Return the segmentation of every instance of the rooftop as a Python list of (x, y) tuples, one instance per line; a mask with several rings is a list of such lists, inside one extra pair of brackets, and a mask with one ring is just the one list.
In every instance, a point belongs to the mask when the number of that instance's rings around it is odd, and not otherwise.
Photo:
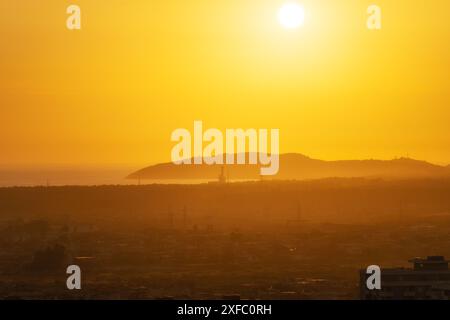
[(448, 265), (450, 261), (445, 259), (444, 256), (428, 256), (426, 259), (417, 257), (413, 259), (409, 260), (409, 262), (414, 264), (414, 270), (449, 270)]

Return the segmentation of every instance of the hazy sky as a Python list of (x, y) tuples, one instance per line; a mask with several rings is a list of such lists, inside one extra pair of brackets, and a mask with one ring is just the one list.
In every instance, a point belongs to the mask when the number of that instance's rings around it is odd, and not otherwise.
[[(279, 128), (281, 152), (300, 152), (320, 159), (390, 158), (407, 155), (440, 163), (450, 163), (450, 0), (395, 0), (298, 0), (306, 9), (305, 26), (295, 30), (286, 30), (277, 22), (277, 12), (285, 0), (87, 0), (83, 1), (45, 0), (0, 0), (0, 165), (20, 166), (63, 165), (141, 165), (170, 160), (170, 134), (174, 129), (182, 127), (192, 128), (193, 120), (202, 120), (206, 128)], [(369, 31), (366, 27), (366, 9), (373, 2), (383, 9), (382, 31)], [(82, 31), (66, 30), (66, 7), (72, 3), (80, 5), (82, 12)]]

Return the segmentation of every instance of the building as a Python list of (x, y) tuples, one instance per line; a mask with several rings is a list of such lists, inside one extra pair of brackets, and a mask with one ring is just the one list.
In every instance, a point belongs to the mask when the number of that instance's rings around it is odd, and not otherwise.
[(381, 269), (381, 290), (370, 290), (367, 288), (366, 281), (369, 276), (364, 269), (360, 271), (360, 298), (364, 300), (450, 300), (450, 278), (449, 261), (442, 256), (430, 256), (425, 259), (421, 258), (416, 258), (408, 261), (413, 264), (413, 268), (393, 268)]

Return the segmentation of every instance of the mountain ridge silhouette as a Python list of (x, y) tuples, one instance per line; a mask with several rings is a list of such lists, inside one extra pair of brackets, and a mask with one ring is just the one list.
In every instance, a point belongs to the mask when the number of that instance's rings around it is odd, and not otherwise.
[[(347, 178), (353, 177), (382, 178), (431, 178), (450, 177), (450, 165), (446, 166), (437, 165), (426, 161), (403, 157), (390, 160), (378, 160), (374, 159), (358, 160), (325, 160), (315, 159), (299, 153), (280, 154), (280, 169), (277, 175), (263, 177), (268, 180), (302, 180), (340, 177)], [(225, 174), (232, 180), (251, 180), (260, 179), (260, 165), (217, 165), (208, 165), (204, 164), (198, 165), (175, 165), (171, 163), (159, 163), (136, 171), (130, 174), (126, 179), (171, 180), (201, 179), (216, 180), (221, 172), (221, 168), (225, 166)], [(246, 153), (247, 162), (250, 154)]]

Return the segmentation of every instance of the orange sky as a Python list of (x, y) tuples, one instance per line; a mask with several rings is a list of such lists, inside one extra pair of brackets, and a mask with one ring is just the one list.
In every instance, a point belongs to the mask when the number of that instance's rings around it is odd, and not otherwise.
[[(170, 132), (179, 127), (192, 128), (193, 120), (202, 120), (207, 128), (279, 128), (281, 152), (299, 152), (321, 159), (391, 158), (406, 155), (439, 163), (450, 163), (450, 36), (450, 1), (388, 0), (299, 0), (307, 12), (304, 26), (295, 30), (282, 29), (277, 20), (277, 12), (285, 0), (176, 0), (158, 1), (138, 0), (32, 1), (0, 0), (0, 165), (13, 166), (78, 165), (143, 165), (170, 160)], [(383, 9), (383, 29), (375, 32), (366, 29), (366, 8), (374, 2)], [(82, 31), (66, 30), (66, 7), (72, 3), (80, 5), (82, 12)]]

